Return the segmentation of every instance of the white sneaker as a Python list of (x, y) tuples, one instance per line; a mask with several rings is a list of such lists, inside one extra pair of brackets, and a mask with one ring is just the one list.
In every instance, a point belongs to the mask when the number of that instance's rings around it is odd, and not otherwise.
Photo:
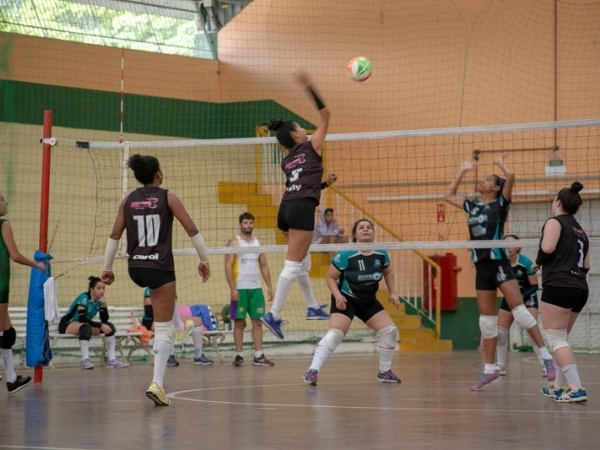
[(94, 369), (94, 365), (90, 359), (89, 358), (81, 361), (81, 370), (89, 370)]
[(505, 366), (504, 366), (497, 364), (496, 365), (496, 369), (498, 373), (498, 375), (503, 376), (505, 376), (507, 373)]
[(117, 358), (113, 359), (115, 360), (107, 361), (106, 366), (108, 368), (125, 368), (130, 366), (130, 364), (121, 360)]

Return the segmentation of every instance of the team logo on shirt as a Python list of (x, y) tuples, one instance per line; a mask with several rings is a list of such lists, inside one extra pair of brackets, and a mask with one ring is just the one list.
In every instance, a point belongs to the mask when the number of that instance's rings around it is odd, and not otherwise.
[(148, 208), (150, 209), (154, 209), (157, 207), (158, 199), (156, 198), (148, 198), (144, 201), (135, 201), (131, 202), (130, 206), (135, 209), (144, 209)]
[(294, 159), (285, 165), (284, 168), (286, 170), (293, 169), (293, 168), (303, 164), (306, 162), (305, 155), (306, 154), (302, 153), (294, 157)]

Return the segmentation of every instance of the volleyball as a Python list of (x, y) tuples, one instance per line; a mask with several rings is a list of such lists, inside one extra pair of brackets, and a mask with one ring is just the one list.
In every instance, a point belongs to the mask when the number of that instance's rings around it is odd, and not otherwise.
[(351, 79), (355, 81), (362, 82), (366, 80), (370, 77), (372, 71), (372, 67), (370, 61), (366, 57), (360, 56), (352, 59), (348, 64), (346, 68), (346, 73)]

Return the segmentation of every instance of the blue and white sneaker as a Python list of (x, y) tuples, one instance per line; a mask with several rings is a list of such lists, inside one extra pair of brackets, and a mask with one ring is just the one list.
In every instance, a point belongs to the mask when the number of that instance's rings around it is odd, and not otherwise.
[(554, 387), (553, 383), (551, 383), (546, 386), (541, 388), (541, 394), (546, 397), (555, 399), (557, 396), (561, 396), (562, 394), (567, 388), (562, 388)]
[(562, 403), (574, 403), (587, 402), (587, 395), (586, 391), (582, 388), (581, 388), (576, 391), (569, 389), (563, 390), (561, 394), (557, 393), (555, 397), (555, 402)]
[(324, 310), (328, 305), (324, 304), (320, 305), (316, 308), (307, 307), (307, 311), (306, 320), (327, 320), (330, 318), (330, 314), (329, 314)]
[(281, 328), (283, 321), (281, 318), (277, 319), (274, 318), (273, 314), (270, 312), (261, 317), (262, 323), (278, 338), (282, 340), (285, 338), (281, 330)]

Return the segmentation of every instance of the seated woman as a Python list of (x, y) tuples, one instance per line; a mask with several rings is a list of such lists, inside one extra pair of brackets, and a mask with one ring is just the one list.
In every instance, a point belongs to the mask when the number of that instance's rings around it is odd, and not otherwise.
[(331, 208), (325, 208), (322, 216), (315, 226), (312, 242), (314, 244), (343, 243), (347, 243), (348, 239), (344, 229), (340, 229), (338, 222), (334, 220), (333, 209)]
[[(80, 294), (73, 302), (65, 315), (61, 319), (59, 325), (59, 333), (79, 336), (79, 342), (82, 355), (81, 370), (92, 370), (94, 366), (89, 356), (90, 337), (104, 333), (104, 341), (108, 351), (108, 360), (106, 364), (106, 368), (122, 368), (129, 367), (129, 363), (122, 361), (116, 357), (115, 327), (109, 320), (106, 300), (104, 297), (105, 285), (98, 276), (89, 276), (88, 291)], [(94, 321), (95, 316), (99, 314), (100, 322)]]
[[(203, 353), (203, 341), (204, 325), (201, 318), (193, 315), (192, 314), (189, 306), (180, 306), (176, 305), (173, 318), (173, 323), (176, 330), (176, 339), (172, 340), (167, 365), (174, 367), (179, 366), (179, 362), (175, 357), (175, 347), (176, 343), (183, 343), (187, 338), (191, 334), (194, 345), (195, 353), (194, 364), (199, 365), (211, 365), (214, 361), (206, 357)], [(150, 296), (149, 288), (144, 289), (144, 317), (141, 324), (148, 329), (152, 329), (153, 323), (153, 311)]]

